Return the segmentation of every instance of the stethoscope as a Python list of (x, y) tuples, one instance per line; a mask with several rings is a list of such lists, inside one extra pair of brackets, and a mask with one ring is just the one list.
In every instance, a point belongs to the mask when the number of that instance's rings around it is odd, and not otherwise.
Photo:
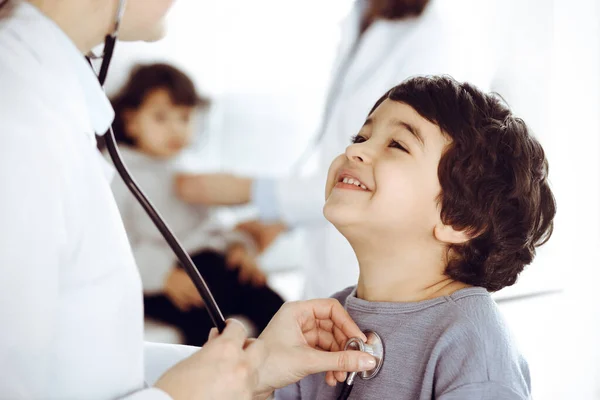
[[(108, 152), (119, 174), (128, 188), (144, 209), (165, 239), (177, 257), (181, 265), (193, 282), (200, 294), (214, 326), (222, 333), (226, 325), (223, 315), (215, 301), (212, 294), (192, 260), (154, 206), (137, 184), (130, 174), (121, 158), (116, 142), (112, 125), (104, 136)], [(126, 0), (119, 0), (118, 8), (113, 32), (105, 38), (104, 48), (101, 56), (88, 55), (88, 62), (92, 58), (97, 59), (101, 58), (102, 62), (98, 75), (100, 86), (104, 85), (113, 54), (125, 8)]]
[[(151, 202), (137, 184), (129, 172), (120, 155), (116, 142), (112, 125), (104, 136), (108, 152), (119, 174), (128, 188), (147, 213), (177, 257), (181, 265), (193, 282), (203, 300), (210, 317), (215, 327), (222, 333), (226, 325), (225, 320), (211, 292), (200, 273), (188, 254)], [(380, 370), (383, 363), (384, 350), (381, 338), (376, 332), (366, 331), (367, 341), (365, 342), (359, 338), (350, 338), (346, 344), (345, 349), (364, 351), (374, 356), (378, 363), (373, 370), (360, 373), (350, 373), (345, 382), (338, 400), (346, 400), (350, 394), (357, 375), (366, 380), (374, 378)], [(113, 33), (106, 36), (102, 56), (89, 55), (87, 58), (91, 65), (90, 59), (103, 59), (97, 76), (101, 86), (104, 85), (116, 43), (121, 23), (125, 10), (126, 0), (119, 0), (118, 8)]]
[(356, 377), (358, 376), (364, 380), (369, 380), (375, 378), (380, 371), (384, 360), (384, 346), (381, 337), (376, 332), (369, 330), (364, 331), (367, 338), (366, 342), (359, 338), (358, 337), (350, 338), (345, 345), (345, 350), (358, 350), (372, 355), (376, 360), (376, 367), (371, 370), (359, 373), (353, 372), (349, 374), (343, 385), (337, 400), (344, 400), (348, 399), (353, 388)]

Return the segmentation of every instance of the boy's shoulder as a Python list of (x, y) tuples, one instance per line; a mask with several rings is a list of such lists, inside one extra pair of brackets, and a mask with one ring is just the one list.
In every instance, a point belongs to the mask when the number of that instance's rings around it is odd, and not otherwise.
[(344, 289), (333, 294), (331, 297), (337, 300), (343, 305), (344, 305), (346, 300), (351, 293), (353, 292), (356, 286), (351, 286)]
[[(449, 322), (431, 352), (441, 365), (462, 365), (465, 370), (466, 378), (463, 383), (479, 379), (506, 385), (513, 388), (525, 397), (530, 390), (530, 378), (528, 365), (520, 352), (511, 332), (498, 307), (490, 295), (481, 294), (468, 290), (462, 290), (448, 297), (452, 312)], [(451, 387), (464, 378), (445, 372), (438, 375), (438, 380), (440, 387)]]
[(456, 328), (466, 332), (470, 332), (484, 340), (488, 339), (492, 336), (505, 336), (509, 335), (506, 323), (503, 318), (497, 305), (488, 292), (482, 288), (470, 288), (457, 291), (446, 298), (452, 311), (453, 324)]
[[(414, 303), (370, 303), (352, 297), (355, 292), (355, 286), (351, 286), (330, 296), (337, 300), (357, 319), (363, 319), (367, 313), (370, 320), (379, 322), (385, 326), (405, 326), (406, 322), (410, 320), (410, 326), (418, 327), (424, 331), (417, 334), (428, 332), (433, 336), (437, 336), (441, 346), (444, 342), (450, 345), (463, 341), (473, 344), (479, 343), (483, 346), (501, 342), (512, 342), (511, 334), (496, 304), (487, 290), (480, 287), (472, 287), (460, 290), (450, 295), (431, 300)], [(400, 335), (405, 333), (403, 329), (399, 329), (395, 332)]]
[(432, 321), (431, 331), (438, 333), (438, 343), (439, 349), (448, 348), (445, 350), (455, 349), (457, 345), (463, 345), (473, 348), (480, 348), (475, 353), (481, 356), (495, 353), (496, 346), (501, 346), (517, 354), (512, 335), (497, 305), (489, 293), (484, 288), (474, 287), (460, 290), (451, 295), (444, 297), (445, 302), (437, 309), (432, 309), (429, 317)]

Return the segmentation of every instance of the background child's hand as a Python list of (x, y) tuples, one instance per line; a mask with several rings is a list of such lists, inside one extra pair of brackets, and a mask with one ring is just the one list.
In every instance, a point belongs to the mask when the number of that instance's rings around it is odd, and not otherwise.
[(257, 264), (255, 259), (242, 244), (235, 244), (228, 249), (226, 257), (226, 264), (228, 268), (235, 269), (239, 269), (239, 281), (242, 283), (250, 283), (257, 287), (264, 286), (266, 283), (266, 275), (260, 269)]
[(194, 307), (202, 307), (204, 304), (202, 299), (191, 279), (182, 268), (173, 268), (165, 283), (165, 295), (182, 311), (188, 311)]
[(279, 235), (287, 229), (286, 225), (282, 223), (263, 223), (257, 220), (251, 220), (238, 224), (236, 229), (247, 233), (252, 236), (257, 245), (260, 253), (270, 246)]

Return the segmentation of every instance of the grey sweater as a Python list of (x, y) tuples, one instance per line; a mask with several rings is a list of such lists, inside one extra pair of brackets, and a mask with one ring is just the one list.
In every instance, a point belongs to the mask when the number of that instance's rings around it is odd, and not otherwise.
[[(350, 399), (449, 400), (524, 400), (530, 398), (530, 380), (528, 366), (517, 350), (495, 303), (485, 289), (474, 287), (460, 290), (449, 296), (413, 303), (380, 303), (364, 301), (356, 297), (354, 288), (349, 288), (333, 296), (341, 302), (362, 330), (370, 329), (376, 331), (383, 339), (386, 354), (384, 363), (377, 377), (365, 382), (357, 377)], [(276, 400), (302, 399), (321, 400), (335, 400), (341, 389), (341, 383), (335, 388), (328, 387), (324, 380), (324, 374), (316, 374), (276, 392)]]

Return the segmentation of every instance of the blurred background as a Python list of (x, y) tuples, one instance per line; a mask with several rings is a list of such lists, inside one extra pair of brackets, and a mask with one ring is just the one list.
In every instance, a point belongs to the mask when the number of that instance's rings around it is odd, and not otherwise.
[[(600, 399), (600, 271), (600, 78), (600, 2), (593, 0), (442, 0), (445, 18), (478, 21), (478, 31), (466, 35), (460, 30), (450, 40), (467, 42), (484, 35), (488, 37), (486, 52), (493, 56), (492, 89), (503, 96), (515, 111), (527, 121), (545, 148), (550, 162), (550, 176), (558, 207), (554, 235), (516, 285), (495, 295), (531, 367), (534, 398), (547, 400), (570, 399), (587, 400)], [(204, 172), (228, 171), (250, 176), (285, 177), (314, 138), (320, 124), (340, 34), (340, 23), (352, 8), (353, 0), (306, 0), (302, 1), (260, 0), (230, 0), (226, 2), (202, 0), (179, 0), (171, 11), (168, 38), (153, 44), (123, 43), (118, 46), (107, 87), (109, 94), (119, 91), (134, 64), (161, 61), (176, 65), (190, 76), (200, 91), (212, 101), (210, 108), (202, 113), (193, 145), (185, 155), (186, 169)], [(293, 231), (278, 237), (259, 260), (273, 288), (286, 300), (300, 299), (303, 292), (302, 263), (304, 240), (301, 232)], [(218, 215), (230, 225), (256, 215), (253, 207), (220, 208)], [(151, 340), (178, 341), (177, 333), (171, 327), (148, 322), (147, 337)]]

